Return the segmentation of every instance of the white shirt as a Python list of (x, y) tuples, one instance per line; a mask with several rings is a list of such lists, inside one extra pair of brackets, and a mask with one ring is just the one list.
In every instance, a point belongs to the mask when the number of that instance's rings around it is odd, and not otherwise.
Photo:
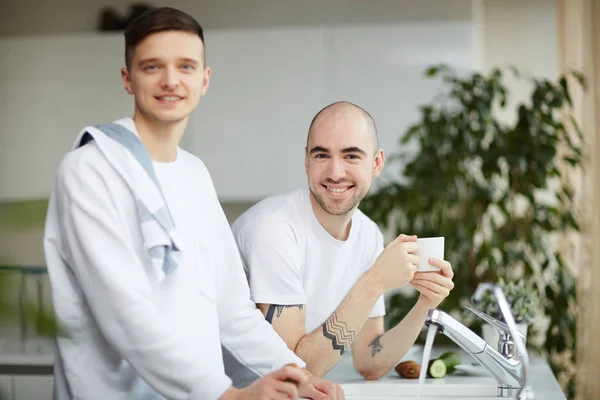
[[(353, 214), (349, 237), (344, 241), (337, 240), (328, 233), (318, 221), (311, 206), (308, 188), (281, 195), (269, 197), (256, 204), (238, 218), (232, 226), (250, 286), (252, 300), (257, 303), (287, 305), (306, 304), (306, 332), (310, 333), (325, 322), (336, 309), (361, 275), (372, 265), (383, 249), (383, 236), (377, 225), (358, 209)], [(385, 312), (384, 296), (380, 296), (369, 317), (383, 316)]]
[[(218, 399), (231, 384), (231, 379), (225, 375), (220, 345), (237, 360), (262, 375), (291, 362), (303, 367), (304, 363), (290, 351), (250, 300), (248, 287), (234, 239), (217, 197), (207, 169), (199, 159), (179, 148), (174, 163), (154, 163), (155, 170), (177, 229), (183, 241), (182, 260), (177, 269), (161, 282), (157, 280), (143, 243), (133, 197), (125, 184), (102, 155), (94, 141), (64, 156), (60, 166), (49, 206), (44, 243), (55, 311), (60, 322), (65, 325), (70, 336), (58, 339), (55, 366), (55, 399), (147, 399), (162, 398), (156, 392), (169, 399)], [(133, 120), (116, 121), (135, 132)]]

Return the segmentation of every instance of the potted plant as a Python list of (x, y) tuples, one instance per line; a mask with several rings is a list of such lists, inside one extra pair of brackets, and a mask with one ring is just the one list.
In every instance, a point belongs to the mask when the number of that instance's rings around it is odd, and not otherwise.
[[(519, 332), (520, 332), (527, 338), (528, 329), (529, 325), (535, 322), (535, 318), (539, 303), (539, 298), (537, 292), (532, 285), (527, 285), (524, 280), (506, 282), (500, 277), (497, 284), (503, 291), (510, 308)], [(473, 305), (474, 307), (496, 319), (506, 323), (506, 322), (499, 308), (497, 300), (491, 292), (486, 292), (480, 301)], [(485, 322), (482, 326), (482, 334), (485, 341), (496, 348), (499, 338), (499, 331), (492, 325)]]
[[(395, 167), (401, 173), (391, 177), (381, 176), (372, 191), (361, 203), (360, 208), (383, 229), (389, 239), (403, 232), (424, 237), (445, 236), (445, 258), (453, 265), (455, 287), (439, 308), (450, 313), (461, 314), (480, 282), (515, 281), (523, 280), (526, 287), (535, 283), (539, 294), (539, 311), (547, 325), (537, 324), (530, 326), (528, 346), (546, 357), (558, 379), (569, 399), (574, 398), (574, 375), (577, 317), (575, 275), (556, 242), (567, 245), (571, 233), (579, 231), (574, 204), (574, 191), (570, 174), (582, 167), (583, 137), (574, 117), (569, 86), (571, 74), (582, 85), (584, 79), (578, 72), (559, 77), (556, 81), (523, 76), (515, 69), (493, 69), (489, 74), (456, 72), (444, 65), (428, 68), (425, 76), (441, 80), (444, 87), (440, 95), (420, 107), (417, 121), (399, 138), (400, 149), (395, 153), (388, 151), (386, 172)], [(418, 293), (400, 291), (389, 296), (386, 319), (388, 326), (393, 326), (406, 315), (416, 300)], [(511, 72), (532, 91), (525, 102), (511, 101), (504, 78)], [(471, 314), (461, 320), (475, 331), (480, 330), (479, 319)]]

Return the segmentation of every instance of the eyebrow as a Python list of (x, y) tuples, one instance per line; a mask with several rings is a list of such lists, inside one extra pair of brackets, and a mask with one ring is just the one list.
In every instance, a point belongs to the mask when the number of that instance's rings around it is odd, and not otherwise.
[(355, 146), (356, 147), (352, 147), (344, 148), (342, 151), (342, 153), (359, 153), (365, 156), (367, 155), (365, 151), (360, 148)]
[[(342, 149), (341, 153), (345, 154), (350, 153), (359, 153), (365, 156), (367, 155), (365, 151), (358, 147), (354, 146), (355, 147), (350, 147)], [(327, 153), (331, 152), (329, 150), (323, 147), (319, 146), (315, 146), (309, 152), (311, 155), (318, 152)]]
[(145, 64), (154, 62), (158, 62), (161, 61), (157, 58), (150, 58), (146, 59), (143, 59), (138, 62), (138, 65), (141, 66)]
[[(149, 59), (144, 59), (139, 61), (138, 65), (141, 66), (148, 63), (158, 62), (162, 62), (163, 61), (157, 58), (147, 58)], [(190, 63), (195, 65), (199, 65), (199, 61), (196, 60), (191, 58), (181, 58), (176, 61)]]
[(196, 65), (200, 64), (198, 63), (200, 62), (196, 60), (191, 58), (183, 58), (179, 60), (185, 62), (190, 63)]
[(329, 150), (323, 147), (319, 146), (315, 146), (310, 150), (310, 154), (313, 154), (319, 152), (329, 153)]

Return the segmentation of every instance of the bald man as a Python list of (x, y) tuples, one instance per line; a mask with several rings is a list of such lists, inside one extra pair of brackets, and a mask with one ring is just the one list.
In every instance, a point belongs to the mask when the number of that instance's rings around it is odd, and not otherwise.
[[(440, 272), (416, 273), (418, 247), (415, 236), (400, 235), (384, 248), (383, 237), (377, 225), (358, 209), (359, 203), (369, 191), (372, 179), (378, 176), (384, 165), (384, 151), (379, 148), (375, 121), (365, 110), (348, 102), (338, 102), (325, 107), (314, 118), (309, 129), (304, 159), (309, 188), (264, 199), (239, 217), (232, 227), (241, 254), (251, 290), (252, 298), (267, 320), (295, 353), (306, 362), (308, 370), (316, 376), (322, 376), (331, 369), (345, 352), (351, 348), (355, 369), (370, 381), (385, 375), (404, 355), (413, 344), (423, 326), (427, 311), (438, 306), (453, 287), (451, 265), (445, 260), (429, 259), (430, 265), (440, 268)], [(419, 300), (402, 322), (384, 333), (384, 292), (409, 284), (420, 292)]]

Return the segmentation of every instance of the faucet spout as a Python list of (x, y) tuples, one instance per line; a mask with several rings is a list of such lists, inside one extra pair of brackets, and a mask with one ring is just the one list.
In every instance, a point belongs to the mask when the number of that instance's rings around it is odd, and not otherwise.
[(442, 333), (448, 337), (462, 348), (473, 357), (492, 374), (498, 382), (500, 386), (507, 387), (518, 388), (522, 387), (521, 376), (522, 363), (520, 361), (513, 359), (508, 360), (505, 358), (476, 334), (468, 328), (446, 313), (437, 309), (433, 309), (428, 312), (425, 323), (427, 326), (434, 324), (438, 326), (438, 332)]
[[(489, 290), (494, 293), (506, 324), (491, 317), (479, 311), (469, 307), (475, 314), (494, 325), (503, 332), (502, 338), (499, 342), (499, 349), (502, 353), (490, 346), (481, 338), (465, 326), (444, 312), (436, 309), (430, 310), (427, 315), (425, 323), (427, 326), (434, 324), (438, 326), (438, 331), (446, 335), (476, 359), (495, 377), (499, 384), (498, 393), (500, 397), (509, 397), (516, 396), (520, 400), (530, 400), (535, 398), (533, 392), (527, 384), (527, 372), (529, 364), (529, 360), (523, 336), (517, 330), (515, 322), (508, 303), (501, 288), (488, 283), (481, 283), (477, 289), (472, 300), (474, 304), (479, 300), (485, 291)], [(509, 350), (513, 341), (518, 353), (514, 354)]]

